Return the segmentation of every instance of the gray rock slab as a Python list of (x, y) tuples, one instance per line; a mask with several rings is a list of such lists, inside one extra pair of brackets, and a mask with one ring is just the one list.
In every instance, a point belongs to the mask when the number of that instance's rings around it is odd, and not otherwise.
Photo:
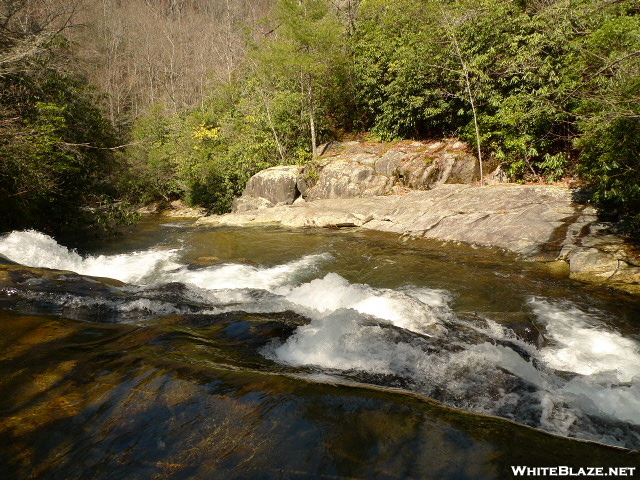
[(445, 184), (426, 191), (413, 191), (406, 195), (379, 196), (366, 198), (332, 198), (306, 202), (301, 204), (201, 218), (199, 224), (217, 224), (246, 225), (276, 223), (291, 227), (304, 226), (354, 225), (369, 229), (503, 248), (527, 256), (535, 255), (544, 244), (553, 243), (559, 253), (566, 236), (558, 239), (553, 234), (562, 227), (566, 218), (577, 213), (571, 201), (571, 191), (560, 187), (544, 186), (510, 186), (476, 187), (465, 185)]

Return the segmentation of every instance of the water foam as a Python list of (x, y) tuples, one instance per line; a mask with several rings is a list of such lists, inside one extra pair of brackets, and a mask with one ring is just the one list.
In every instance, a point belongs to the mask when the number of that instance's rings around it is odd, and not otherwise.
[(584, 411), (593, 415), (607, 417), (640, 425), (640, 342), (622, 335), (597, 318), (595, 314), (582, 311), (575, 306), (552, 303), (541, 299), (533, 298), (529, 302), (540, 323), (545, 325), (550, 344), (541, 350), (540, 357), (550, 367), (579, 374), (563, 386), (559, 391), (565, 398), (569, 398)]
[(194, 270), (184, 268), (162, 276), (165, 281), (176, 281), (206, 289), (238, 289), (242, 288), (261, 289), (273, 292), (280, 287), (296, 283), (299, 279), (316, 271), (318, 265), (332, 258), (329, 254), (311, 254), (294, 261), (272, 267), (257, 267), (249, 265), (232, 263), (201, 268)]
[[(531, 299), (528, 303), (539, 324), (545, 326), (548, 344), (540, 350), (516, 337), (513, 331), (490, 320), (475, 322), (458, 318), (446, 309), (446, 295), (427, 291), (415, 296), (431, 302), (416, 313), (420, 319), (427, 310), (429, 321), (445, 322), (450, 331), (446, 336), (420, 337), (402, 335), (380, 323), (371, 322), (370, 314), (405, 329), (404, 306), (408, 313), (415, 305), (399, 302), (398, 292), (379, 290), (363, 285), (353, 285), (332, 274), (291, 290), (287, 298), (314, 309), (317, 314), (308, 325), (302, 326), (284, 343), (266, 348), (265, 355), (287, 365), (314, 366), (341, 371), (358, 376), (358, 372), (405, 378), (411, 389), (458, 407), (477, 412), (498, 415), (560, 434), (637, 448), (640, 443), (640, 343), (611, 329), (593, 313), (586, 313), (575, 306), (550, 302), (543, 299)], [(368, 294), (377, 295), (378, 308), (368, 309)], [(418, 334), (425, 325), (418, 322), (419, 328), (409, 324)]]
[(442, 291), (423, 289), (417, 289), (410, 294), (388, 289), (377, 289), (364, 284), (352, 284), (338, 274), (330, 273), (325, 276), (293, 288), (286, 288), (277, 290), (302, 313), (313, 318), (319, 318), (343, 309), (351, 309), (362, 314), (369, 315), (385, 320), (398, 327), (424, 334), (433, 333), (432, 327), (438, 323), (438, 319), (448, 314), (449, 310), (445, 299), (447, 294)]
[(288, 263), (268, 267), (229, 263), (193, 269), (179, 262), (179, 251), (154, 249), (122, 255), (83, 257), (36, 231), (11, 233), (0, 240), (0, 252), (12, 260), (30, 266), (72, 270), (81, 274), (114, 278), (135, 284), (122, 288), (126, 298), (85, 298), (65, 294), (51, 301), (64, 308), (99, 307), (124, 313), (179, 314), (194, 312), (215, 314), (235, 310), (259, 313), (292, 310), (311, 319), (284, 342), (266, 347), (262, 354), (281, 363), (296, 366), (310, 365), (351, 375), (372, 374), (404, 379), (403, 386), (466, 410), (498, 415), (557, 433), (638, 448), (640, 440), (640, 343), (610, 328), (600, 312), (585, 312), (576, 305), (532, 297), (526, 304), (544, 331), (548, 343), (540, 349), (517, 338), (513, 331), (488, 319), (458, 317), (450, 307), (452, 296), (443, 290), (409, 287), (395, 290), (354, 283), (332, 272), (315, 279), (319, 266), (331, 258), (328, 254), (309, 255)]
[(177, 257), (177, 250), (163, 250), (155, 249), (118, 255), (106, 255), (82, 257), (76, 252), (58, 244), (53, 238), (40, 232), (30, 231), (15, 231), (0, 239), (0, 253), (15, 262), (31, 267), (69, 270), (86, 275), (112, 278), (130, 283), (138, 283), (167, 271), (177, 268), (179, 264), (175, 261)]
[(574, 306), (555, 304), (542, 299), (532, 298), (529, 303), (538, 320), (546, 329), (547, 337), (554, 341), (551, 346), (542, 350), (542, 359), (550, 366), (556, 369), (570, 371), (584, 375), (591, 375), (611, 371), (618, 382), (629, 382), (640, 373), (640, 344), (636, 341), (610, 329), (593, 314), (585, 312)]

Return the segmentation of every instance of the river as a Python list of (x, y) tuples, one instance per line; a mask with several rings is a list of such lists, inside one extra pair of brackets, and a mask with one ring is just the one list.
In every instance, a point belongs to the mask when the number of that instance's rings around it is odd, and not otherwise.
[(122, 238), (78, 242), (74, 251), (39, 232), (13, 232), (0, 237), (0, 322), (0, 473), (5, 478), (266, 478), (436, 478), (440, 479), (513, 478), (512, 466), (632, 467), (640, 464), (640, 305), (639, 299), (569, 280), (549, 264), (523, 262), (505, 252), (403, 238), (380, 233), (321, 229), (195, 227), (191, 221), (146, 220)]

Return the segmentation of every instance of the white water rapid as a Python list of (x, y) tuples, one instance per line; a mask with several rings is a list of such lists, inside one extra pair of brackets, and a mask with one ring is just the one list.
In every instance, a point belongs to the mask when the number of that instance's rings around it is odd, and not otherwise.
[[(181, 250), (156, 248), (119, 255), (81, 257), (40, 232), (15, 232), (0, 238), (0, 255), (25, 266), (70, 270), (79, 274), (117, 279), (129, 284), (120, 289), (129, 296), (121, 298), (83, 297), (66, 292), (46, 293), (47, 301), (68, 307), (100, 307), (118, 311), (161, 315), (190, 313), (197, 304), (201, 314), (215, 314), (232, 311), (259, 312), (296, 312), (309, 320), (284, 341), (270, 343), (261, 353), (279, 364), (359, 381), (404, 388), (469, 411), (500, 416), (558, 434), (632, 448), (640, 448), (640, 343), (637, 336), (625, 335), (612, 326), (605, 313), (570, 302), (530, 295), (521, 308), (533, 318), (545, 340), (535, 345), (509, 327), (482, 316), (454, 312), (455, 295), (444, 290), (415, 286), (391, 289), (350, 282), (336, 273), (327, 273), (320, 268), (334, 260), (329, 253), (308, 255), (284, 264), (266, 267), (235, 263), (196, 267), (181, 263)], [(179, 301), (163, 296), (163, 285), (175, 283), (183, 285)], [(23, 295), (32, 299), (46, 294), (35, 292)]]

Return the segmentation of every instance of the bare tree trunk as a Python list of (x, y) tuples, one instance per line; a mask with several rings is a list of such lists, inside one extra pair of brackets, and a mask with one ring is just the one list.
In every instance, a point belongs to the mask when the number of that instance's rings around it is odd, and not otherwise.
[(463, 65), (465, 76), (466, 89), (472, 109), (476, 139), (477, 155), (478, 155), (479, 165), (480, 185), (483, 185), (484, 180), (483, 177), (483, 169), (481, 148), (481, 144), (480, 133), (475, 104), (473, 96), (471, 90), (469, 76), (468, 72)]
[(317, 157), (317, 146), (316, 131), (315, 126), (314, 111), (312, 107), (311, 106), (309, 111), (310, 117), (310, 127), (311, 139), (312, 153), (312, 157), (315, 158)]
[(465, 83), (465, 88), (468, 99), (472, 109), (476, 141), (476, 145), (479, 164), (480, 184), (482, 186), (484, 182), (483, 175), (483, 169), (481, 147), (481, 142), (480, 131), (478, 122), (474, 96), (471, 88), (470, 71), (461, 52), (457, 38), (449, 20), (445, 12), (443, 10), (442, 16), (445, 20), (448, 32), (453, 42), (458, 60), (460, 62)]
[(309, 78), (308, 95), (308, 104), (309, 120), (311, 139), (312, 158), (317, 158), (317, 142), (315, 120), (315, 111), (313, 99), (313, 92), (311, 82)]
[(265, 94), (261, 87), (259, 91), (264, 104), (268, 122), (276, 143), (281, 160), (284, 161), (285, 159), (285, 154), (284, 149), (281, 143), (273, 122), (268, 102)]

